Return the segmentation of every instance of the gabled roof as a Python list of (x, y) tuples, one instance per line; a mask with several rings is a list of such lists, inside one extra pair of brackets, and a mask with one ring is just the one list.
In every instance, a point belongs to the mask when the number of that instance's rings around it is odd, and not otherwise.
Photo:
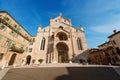
[(71, 33), (69, 32), (64, 29), (58, 29), (54, 32), (64, 31), (62, 32)]
[(65, 18), (62, 14), (61, 12), (58, 17), (52, 19), (61, 18), (65, 19), (71, 22), (71, 20), (67, 18)]

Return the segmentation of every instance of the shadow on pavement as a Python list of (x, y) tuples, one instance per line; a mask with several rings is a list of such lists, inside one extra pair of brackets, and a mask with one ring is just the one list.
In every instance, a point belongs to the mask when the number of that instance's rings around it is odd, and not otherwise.
[(115, 72), (113, 68), (109, 67), (42, 67), (40, 68), (14, 68), (10, 69), (7, 73), (3, 78), (2, 80), (120, 80), (120, 76)]
[(110, 68), (106, 67), (108, 68), (104, 67), (76, 67), (72, 68), (68, 67), (67, 69), (68, 71), (68, 75), (62, 75), (55, 78), (55, 80), (120, 80), (120, 76), (113, 70), (113, 68), (108, 67)]

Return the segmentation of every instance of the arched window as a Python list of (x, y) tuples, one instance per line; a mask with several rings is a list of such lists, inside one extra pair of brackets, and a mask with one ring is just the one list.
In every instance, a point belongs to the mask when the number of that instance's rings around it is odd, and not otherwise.
[(40, 50), (44, 50), (45, 46), (45, 38), (43, 38), (41, 42), (41, 46)]
[(66, 34), (62, 32), (58, 32), (60, 33), (57, 33), (57, 36), (59, 40), (68, 40), (68, 38)]
[(59, 26), (59, 29), (63, 29), (63, 27), (61, 26)]
[(83, 50), (81, 41), (78, 37), (77, 42), (78, 48), (79, 50)]
[(0, 53), (0, 60), (2, 60), (4, 53)]

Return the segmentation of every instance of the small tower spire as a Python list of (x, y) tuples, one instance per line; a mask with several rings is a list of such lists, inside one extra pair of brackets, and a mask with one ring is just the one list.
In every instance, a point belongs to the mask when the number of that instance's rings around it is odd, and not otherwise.
[(41, 32), (42, 28), (42, 27), (41, 23), (38, 28), (38, 32)]
[(52, 20), (52, 17), (50, 17), (50, 20)]
[(80, 25), (80, 30), (83, 31), (84, 31), (84, 29), (82, 25)]
[(59, 16), (62, 16), (62, 12), (60, 12)]
[(42, 25), (41, 24), (38, 26), (42, 28)]

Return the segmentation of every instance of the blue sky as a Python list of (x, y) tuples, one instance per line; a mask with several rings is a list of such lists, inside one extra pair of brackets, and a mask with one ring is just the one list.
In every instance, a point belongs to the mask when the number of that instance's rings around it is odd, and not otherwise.
[(119, 30), (120, 30), (120, 0), (0, 0), (0, 11), (6, 11), (10, 13), (28, 32), (34, 36), (37, 34), (37, 30), (39, 25), (42, 25), (42, 27), (45, 27), (50, 24), (49, 23), (50, 18), (54, 18), (58, 16), (61, 11), (63, 15), (63, 16), (72, 20), (72, 24), (78, 28), (79, 28), (80, 25), (83, 25), (85, 32), (86, 37), (89, 48), (93, 48), (98, 46), (106, 41), (108, 41), (107, 37), (112, 34), (114, 29)]

